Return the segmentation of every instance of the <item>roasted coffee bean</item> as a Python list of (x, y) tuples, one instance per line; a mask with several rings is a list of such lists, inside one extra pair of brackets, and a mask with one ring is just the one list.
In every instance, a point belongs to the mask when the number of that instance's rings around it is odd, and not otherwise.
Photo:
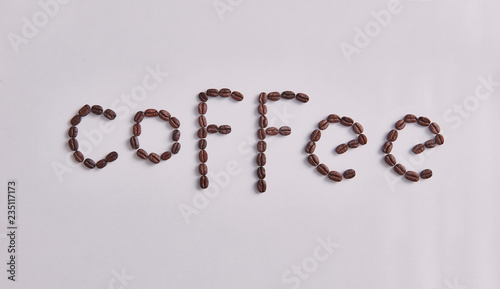
[(321, 163), (317, 168), (318, 172), (322, 174), (323, 175), (327, 175), (329, 173), (329, 169), (325, 164)]
[(260, 115), (266, 115), (267, 113), (267, 106), (264, 104), (260, 104), (258, 108), (258, 111)]
[(340, 172), (336, 171), (330, 171), (328, 174), (328, 178), (336, 182), (341, 182), (342, 180), (342, 174)]
[(423, 179), (428, 179), (432, 177), (433, 175), (433, 174), (432, 170), (428, 169), (423, 170), (420, 174), (420, 177)]
[(257, 148), (258, 152), (265, 152), (267, 148), (267, 143), (264, 141), (259, 141), (257, 145)]
[(316, 167), (317, 166), (318, 166), (320, 162), (318, 156), (314, 154), (310, 154), (308, 157), (308, 160), (311, 165)]
[(356, 140), (353, 140), (349, 141), (347, 145), (348, 145), (349, 148), (355, 148), (359, 147), (359, 141), (355, 139)]
[(268, 125), (268, 120), (266, 116), (262, 115), (259, 118), (259, 126), (262, 128), (266, 128)]
[(148, 157), (148, 153), (143, 149), (138, 149), (136, 152), (137, 156), (142, 159), (147, 159)]
[(412, 150), (415, 154), (419, 154), (423, 152), (424, 150), (425, 152), (425, 148), (424, 144), (418, 144), (414, 146)]
[(70, 121), (71, 125), (74, 126), (78, 125), (79, 124), (81, 120), (81, 116), (79, 115), (75, 115)]
[(81, 153), (83, 152), (81, 152), (77, 150), (77, 152), (76, 150), (73, 154), (75, 160), (80, 163), (83, 162), (84, 158), (84, 155)]
[(429, 118), (425, 117), (422, 117), (422, 116), (417, 119), (417, 123), (422, 126), (429, 126), (431, 122)]
[(110, 120), (112, 120), (116, 118), (116, 114), (113, 110), (109, 109), (106, 109), (103, 114), (104, 116)]
[(388, 134), (387, 136), (387, 140), (393, 142), (397, 140), (398, 136), (398, 131), (396, 129), (392, 129)]
[(171, 115), (168, 111), (164, 110), (160, 110), (158, 114), (160, 118), (161, 119), (165, 121), (169, 121), (171, 117)]
[(352, 127), (355, 133), (359, 134), (363, 133), (364, 129), (362, 125), (361, 124), (356, 122), (357, 123), (354, 123)]
[(142, 131), (141, 126), (139, 123), (137, 123), (133, 125), (133, 135), (136, 136), (140, 136)]
[(84, 164), (87, 168), (92, 169), (94, 169), (96, 165), (94, 161), (92, 159), (88, 158), (86, 160), (85, 158)]
[(207, 128), (202, 127), (202, 128), (199, 129), (197, 133), (198, 138), (206, 138), (208, 133), (208, 132)]
[(207, 120), (205, 116), (202, 115), (198, 117), (198, 122), (201, 128), (202, 127), (206, 127), (207, 125)]
[(207, 96), (214, 97), (215, 97), (219, 95), (219, 91), (216, 89), (215, 89), (211, 88), (213, 89), (208, 89), (206, 92)]
[(243, 94), (237, 91), (233, 91), (231, 94), (231, 96), (234, 100), (238, 101), (242, 101), (244, 97)]
[(99, 160), (96, 164), (96, 167), (100, 169), (104, 168), (107, 165), (107, 161), (104, 159)]
[(441, 130), (439, 125), (438, 124), (433, 122), (434, 123), (431, 123), (429, 127), (432, 133), (437, 134), (439, 134)]
[(385, 157), (385, 160), (388, 165), (392, 167), (396, 165), (397, 163), (395, 156), (391, 154), (387, 154)]
[(154, 117), (158, 116), (159, 113), (158, 112), (156, 109), (146, 109), (144, 113), (145, 116), (148, 117)]
[(201, 149), (206, 149), (207, 145), (207, 140), (205, 139), (200, 139), (198, 142), (198, 148)]
[(208, 100), (208, 97), (205, 92), (200, 92), (198, 96), (199, 96), (200, 101), (205, 102)]
[(217, 133), (219, 130), (218, 126), (214, 124), (210, 124), (212, 125), (208, 125), (207, 128), (207, 132), (210, 133)]
[(321, 138), (321, 131), (319, 129), (315, 129), (311, 134), (310, 137), (311, 141), (315, 141), (316, 142), (320, 140)]
[(77, 151), (79, 147), (79, 144), (77, 140), (75, 139), (69, 139), (68, 144), (69, 148), (73, 151)]
[(418, 182), (419, 180), (419, 176), (417, 172), (412, 171), (408, 171), (405, 175), (405, 178), (413, 182)]
[(368, 144), (367, 143), (367, 139), (366, 135), (362, 134), (361, 133), (358, 137), (358, 142), (362, 145)]
[(417, 117), (415, 115), (411, 114), (407, 114), (404, 118), (404, 121), (407, 123), (413, 123), (417, 122)]
[(179, 141), (181, 135), (180, 131), (176, 129), (176, 131), (175, 129), (172, 133), (172, 139), (174, 142)]
[(440, 145), (444, 144), (444, 136), (440, 135), (442, 134), (437, 134), (435, 138), (435, 140), (436, 144)]
[(394, 166), (394, 170), (397, 174), (401, 175), (404, 175), (406, 172), (406, 168), (401, 164), (397, 164)]
[(349, 117), (344, 116), (344, 117), (341, 118), (340, 123), (345, 126), (352, 126), (354, 123), (353, 119)]
[(207, 103), (203, 102), (202, 102), (200, 103), (199, 103), (198, 107), (198, 111), (200, 115), (203, 115), (207, 113), (207, 109), (208, 109)]
[(265, 166), (266, 162), (266, 157), (265, 153), (259, 153), (257, 156), (257, 165), (260, 166)]
[(103, 113), (103, 109), (102, 106), (98, 105), (93, 105), (91, 109), (91, 111), (93, 114), (100, 115)]
[(174, 142), (172, 145), (171, 149), (171, 153), (173, 154), (177, 154), (180, 150), (181, 148), (181, 144), (178, 142)]
[(200, 150), (199, 153), (199, 161), (203, 163), (206, 163), (208, 160), (208, 154), (206, 150)]
[(228, 125), (223, 125), (219, 126), (219, 133), (224, 134), (229, 134), (231, 131), (231, 127)]
[(307, 94), (303, 93), (299, 93), (296, 95), (296, 99), (301, 102), (306, 103), (309, 101), (309, 96)]
[(109, 153), (105, 158), (107, 162), (111, 162), (115, 161), (118, 157), (118, 153), (114, 151), (113, 151)]
[(267, 186), (266, 181), (261, 179), (262, 180), (258, 180), (257, 185), (258, 190), (261, 194), (262, 193), (266, 192)]
[(314, 153), (314, 152), (316, 148), (316, 143), (314, 141), (310, 141), (306, 146), (305, 150), (306, 152), (311, 154)]
[(266, 171), (264, 167), (259, 167), (257, 170), (257, 175), (259, 179), (265, 179), (266, 175)]
[(134, 149), (138, 149), (140, 145), (139, 142), (138, 138), (135, 136), (134, 136), (130, 138), (130, 143), (132, 148)]
[(180, 121), (175, 117), (171, 117), (169, 121), (169, 124), (175, 129), (180, 127)]
[(282, 91), (281, 97), (285, 99), (291, 99), (295, 98), (295, 93), (292, 91), (284, 91), (283, 93)]
[(318, 123), (318, 127), (320, 130), (324, 130), (328, 128), (329, 126), (329, 122), (326, 120), (322, 120)]
[(269, 127), (267, 128), (266, 129), (266, 134), (270, 136), (274, 136), (278, 134), (279, 132), (278, 128), (274, 127)]
[(200, 175), (207, 175), (208, 171), (208, 167), (205, 163), (201, 163), (200, 165), (199, 163), (199, 171)]
[(406, 124), (407, 123), (403, 120), (400, 120), (396, 122), (395, 127), (397, 130), (401, 130), (405, 128)]
[(330, 123), (336, 123), (340, 122), (340, 117), (338, 115), (334, 114), (330, 114), (327, 118), (327, 121)]
[(78, 134), (78, 128), (75, 126), (71, 126), (69, 130), (68, 131), (68, 136), (71, 138), (76, 138)]
[(338, 154), (342, 154), (348, 151), (348, 147), (349, 148), (347, 144), (340, 144), (335, 150)]
[(136, 123), (140, 123), (144, 118), (144, 112), (140, 111), (139, 111), (135, 114), (134, 119), (134, 120)]
[(200, 179), (200, 186), (203, 190), (204, 189), (208, 188), (209, 184), (209, 180), (208, 177), (204, 176), (201, 176)]
[(231, 95), (231, 90), (227, 88), (222, 88), (221, 90), (220, 88), (219, 94), (220, 96), (225, 98), (226, 97), (232, 96)]
[(259, 98), (259, 102), (260, 104), (264, 104), (267, 103), (267, 94), (265, 92), (261, 92), (263, 93), (260, 93)]
[(351, 179), (355, 177), (356, 175), (356, 174), (355, 170), (351, 169), (346, 170), (343, 174), (344, 178), (347, 179)]
[(170, 159), (172, 154), (172, 153), (168, 151), (164, 152), (161, 156), (161, 159), (165, 161), (166, 160)]
[(291, 128), (288, 126), (283, 126), (279, 128), (279, 134), (284, 135), (282, 136), (287, 136), (291, 134)]
[(426, 141), (424, 144), (426, 148), (432, 148), (436, 147), (437, 144), (436, 143), (434, 139), (433, 139)]
[(152, 163), (157, 164), (161, 161), (161, 157), (157, 154), (155, 153), (151, 153), (148, 158), (149, 158), (149, 159)]
[(388, 154), (392, 151), (393, 147), (393, 143), (389, 141), (387, 141), (383, 146), (382, 150), (383, 152)]
[(263, 128), (262, 128), (258, 130), (257, 135), (260, 140), (262, 140), (266, 138), (266, 130)]
[(272, 92), (268, 94), (268, 99), (272, 101), (277, 101), (281, 99), (281, 96), (279, 92)]
[(87, 104), (85, 105), (80, 109), (78, 113), (79, 113), (79, 115), (83, 117), (88, 115), (90, 113), (91, 109), (91, 107)]

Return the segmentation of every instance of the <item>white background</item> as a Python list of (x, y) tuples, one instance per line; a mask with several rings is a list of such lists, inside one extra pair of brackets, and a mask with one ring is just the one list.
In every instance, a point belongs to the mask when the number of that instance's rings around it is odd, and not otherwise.
[[(371, 12), (388, 8), (388, 0), (329, 1), (232, 1), (232, 10), (218, 14), (211, 0), (177, 1), (75, 1), (59, 6), (59, 11), (16, 51), (8, 38), (15, 34), (23, 38), (23, 16), (32, 23), (34, 15), (42, 9), (36, 1), (2, 1), (0, 5), (1, 32), (0, 79), (1, 112), (0, 173), (2, 182), (0, 244), (0, 288), (173, 288), (293, 288), (294, 283), (283, 283), (283, 273), (313, 256), (319, 238), (341, 245), (300, 282), (300, 288), (370, 288), (375, 289), (500, 288), (500, 230), (498, 160), (500, 86), (486, 100), (473, 97), (480, 77), (500, 82), (500, 2), (493, 0), (470, 0), (400, 1), (401, 11), (349, 62), (340, 49), (341, 42), (353, 45), (357, 27), (362, 29), (374, 19)], [(208, 123), (231, 124), (233, 132), (226, 136), (208, 136), (209, 171), (223, 176), (227, 164), (237, 165), (237, 171), (226, 184), (212, 180), (210, 193), (220, 192), (186, 221), (179, 209), (201, 199), (197, 183), (197, 93), (212, 87), (226, 87), (243, 92), (245, 99), (239, 103), (226, 99), (209, 100)], [(128, 144), (134, 112), (149, 108), (166, 109), (181, 120), (181, 153), (156, 166), (139, 159)], [(414, 125), (401, 132), (393, 153), (409, 169), (433, 168), (434, 178), (414, 184), (399, 179), (383, 161), (381, 149), (387, 133), (407, 112), (426, 116), (440, 124), (447, 143), (412, 163), (411, 147), (430, 138), (430, 133)], [(339, 143), (348, 141), (354, 134), (338, 125), (330, 126), (318, 144), (317, 154), (333, 170), (357, 169), (356, 179), (335, 183), (318, 174), (307, 162), (304, 149), (311, 130), (330, 113), (350, 116), (364, 125), (369, 144), (338, 157), (331, 152)], [(89, 150), (88, 156), (97, 160), (116, 149), (120, 158), (103, 169), (91, 171), (73, 161), (66, 143), (70, 119), (85, 103), (117, 108), (118, 117), (112, 123), (94, 115), (83, 118), (78, 139), (84, 142), (83, 130), (91, 131), (109, 122), (114, 128)], [(287, 137), (275, 137), (269, 143), (267, 172), (268, 192), (256, 194), (255, 157), (258, 93), (285, 90), (307, 93), (312, 99), (306, 105), (293, 100), (269, 104), (269, 116), (275, 126), (290, 125), (293, 133)], [(16, 283), (6, 280), (6, 185), (10, 178), (18, 180), (18, 274)], [(141, 147), (159, 153), (170, 146), (170, 129), (158, 120), (144, 120)], [(128, 105), (120, 99), (132, 92), (149, 73), (148, 67), (170, 74), (142, 100)], [(120, 284), (115, 275), (123, 270), (135, 279)], [(453, 110), (465, 101), (470, 110), (462, 116)]]

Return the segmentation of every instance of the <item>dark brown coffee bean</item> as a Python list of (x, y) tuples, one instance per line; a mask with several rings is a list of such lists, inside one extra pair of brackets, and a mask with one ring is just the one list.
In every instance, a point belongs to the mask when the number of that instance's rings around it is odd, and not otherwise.
[(205, 102), (208, 100), (208, 97), (205, 92), (200, 92), (198, 96), (199, 96), (200, 101)]
[(161, 119), (165, 121), (169, 121), (171, 117), (171, 115), (168, 111), (164, 110), (160, 110), (158, 114), (160, 118)]
[(73, 151), (77, 151), (79, 147), (79, 144), (77, 140), (75, 139), (69, 139), (68, 144), (69, 148)]
[(392, 167), (396, 165), (397, 163), (395, 156), (391, 154), (387, 154), (385, 157), (385, 160), (388, 165)]
[(267, 106), (264, 104), (260, 104), (258, 108), (258, 111), (260, 115), (266, 115), (267, 113)]
[(423, 152), (424, 150), (425, 152), (425, 148), (424, 144), (418, 144), (414, 146), (412, 150), (415, 154), (419, 154)]
[(83, 117), (88, 115), (90, 113), (91, 109), (91, 107), (87, 104), (85, 105), (80, 109), (78, 113), (79, 113), (79, 115)]
[(198, 142), (198, 148), (201, 149), (206, 149), (207, 145), (207, 140), (205, 139), (200, 139)]
[(229, 134), (231, 131), (231, 127), (228, 125), (223, 125), (219, 126), (219, 133), (224, 134)]
[(412, 171), (408, 171), (405, 175), (405, 178), (413, 182), (418, 182), (419, 180), (419, 176), (417, 172)]
[(291, 99), (295, 98), (295, 93), (292, 91), (284, 91), (283, 93), (282, 91), (281, 97), (285, 99)]
[(258, 180), (257, 185), (258, 190), (261, 194), (262, 193), (266, 192), (267, 186), (266, 181), (261, 179), (262, 180)]
[(393, 143), (389, 141), (387, 141), (383, 146), (382, 150), (383, 152), (388, 154), (392, 151), (393, 147)]
[(407, 123), (403, 120), (400, 120), (396, 122), (395, 127), (397, 130), (401, 130), (405, 128), (406, 124)]
[(176, 129), (176, 131), (175, 129), (172, 133), (172, 139), (174, 142), (179, 141), (181, 135), (180, 131)]
[(231, 90), (227, 88), (222, 88), (221, 90), (220, 88), (219, 94), (220, 96), (225, 98), (226, 97), (232, 96), (231, 95)]
[(341, 118), (340, 123), (345, 126), (352, 126), (354, 123), (353, 119), (349, 117), (344, 116), (344, 117)]
[(91, 109), (91, 111), (93, 114), (100, 115), (103, 113), (103, 109), (102, 106), (98, 105), (93, 105)]
[(243, 94), (237, 91), (233, 91), (231, 94), (231, 96), (234, 100), (238, 101), (242, 101), (244, 98)]
[(142, 131), (141, 126), (139, 123), (137, 123), (133, 125), (133, 135), (136, 136), (140, 136)]
[(266, 128), (268, 125), (268, 120), (266, 116), (262, 115), (259, 118), (259, 127), (264, 128)]
[(359, 141), (355, 139), (356, 140), (353, 140), (349, 141), (347, 145), (348, 145), (349, 148), (355, 148), (359, 147)]
[(180, 127), (180, 121), (175, 117), (171, 117), (169, 121), (169, 124), (175, 129)]
[(428, 179), (432, 177), (433, 175), (433, 174), (432, 170), (428, 169), (423, 170), (420, 174), (420, 177), (423, 179)]
[(208, 132), (207, 128), (202, 127), (202, 128), (199, 129), (197, 133), (198, 138), (206, 138), (208, 133)]
[(429, 127), (432, 133), (437, 134), (439, 134), (441, 130), (439, 125), (438, 124), (433, 122), (434, 123), (431, 123)]
[(281, 99), (281, 96), (279, 92), (272, 92), (268, 94), (268, 99), (272, 101), (277, 101)]
[(270, 136), (274, 136), (278, 134), (279, 132), (278, 128), (274, 127), (269, 127), (267, 128), (266, 129), (266, 134)]
[(263, 127), (262, 129), (259, 129), (257, 133), (258, 138), (261, 140), (265, 139), (266, 137), (266, 131)]
[(94, 161), (92, 159), (88, 158), (86, 160), (85, 158), (84, 164), (87, 168), (92, 169), (94, 169), (96, 165)]
[(170, 159), (172, 154), (172, 153), (168, 151), (164, 152), (161, 156), (161, 159), (165, 161), (166, 160)]
[(148, 153), (143, 149), (138, 149), (136, 152), (137, 156), (142, 159), (147, 159), (148, 157)]
[(204, 189), (208, 188), (209, 184), (209, 180), (208, 177), (204, 176), (201, 176), (200, 179), (200, 186), (203, 190)]
[(422, 126), (429, 126), (431, 122), (429, 118), (425, 117), (422, 117), (422, 116), (417, 119), (417, 123)]
[(257, 175), (259, 179), (265, 179), (266, 175), (266, 171), (264, 167), (259, 167), (257, 170)]
[(140, 111), (139, 111), (135, 114), (134, 119), (134, 120), (136, 123), (140, 123), (144, 118), (144, 112)]
[(210, 133), (217, 133), (219, 130), (218, 126), (214, 124), (210, 124), (212, 125), (208, 125), (207, 128), (207, 132)]
[(79, 115), (75, 115), (70, 121), (71, 125), (74, 126), (78, 125), (79, 124), (81, 120), (81, 116)]
[(118, 153), (114, 151), (113, 151), (109, 153), (105, 158), (108, 163), (111, 162), (115, 161), (118, 157)]
[(266, 157), (265, 153), (259, 153), (257, 156), (257, 165), (260, 166), (265, 166), (266, 162)]
[(303, 93), (299, 93), (296, 95), (296, 99), (301, 102), (306, 103), (309, 101), (309, 96), (307, 94)]
[(215, 97), (219, 95), (219, 91), (217, 89), (211, 88), (213, 89), (208, 89), (206, 92), (207, 95), (213, 97)]
[(200, 102), (198, 106), (198, 110), (199, 114), (203, 115), (207, 113), (208, 106), (207, 105), (205, 102)]
[(171, 153), (174, 154), (180, 153), (179, 152), (181, 148), (181, 144), (178, 142), (174, 142), (172, 145), (171, 149)]
[(437, 144), (436, 143), (434, 139), (430, 140), (429, 140), (424, 143), (425, 147), (428, 148), (432, 148), (436, 147)]
[(279, 134), (284, 135), (282, 136), (287, 136), (291, 134), (291, 128), (288, 126), (283, 126), (279, 128)]
[(116, 114), (113, 110), (109, 109), (106, 109), (103, 114), (107, 119), (112, 120), (116, 118)]
[(397, 174), (401, 175), (404, 175), (406, 172), (406, 168), (401, 164), (397, 164), (394, 166), (394, 170)]
[(357, 123), (354, 123), (352, 127), (355, 133), (359, 134), (363, 133), (364, 129), (362, 125), (360, 123), (356, 122)]
[(329, 173), (329, 169), (325, 164), (321, 163), (317, 168), (318, 172), (323, 175), (327, 175)]
[(329, 122), (326, 120), (322, 120), (318, 123), (318, 127), (320, 130), (324, 130), (328, 128), (329, 126)]
[(258, 152), (265, 152), (267, 148), (267, 143), (264, 141), (259, 141), (257, 145), (257, 148)]
[(314, 152), (316, 148), (316, 143), (314, 141), (310, 141), (306, 146), (305, 150), (306, 152), (311, 154), (314, 153)]
[(342, 180), (342, 174), (340, 172), (336, 171), (330, 171), (328, 174), (328, 178), (336, 182), (341, 182)]
[(130, 138), (130, 143), (132, 148), (134, 149), (138, 149), (140, 145), (139, 142), (138, 138), (135, 136), (134, 136)]
[(310, 154), (308, 157), (308, 160), (311, 165), (316, 167), (317, 166), (318, 166), (320, 162), (318, 156), (314, 154)]
[(107, 161), (104, 159), (99, 160), (96, 164), (96, 167), (100, 169), (104, 168), (107, 165)]
[(79, 151), (75, 151), (73, 154), (75, 160), (80, 163), (83, 162), (84, 158), (84, 155)]
[(149, 159), (152, 163), (157, 164), (161, 161), (161, 157), (157, 154), (155, 153), (151, 153), (148, 158), (149, 158)]
[(199, 161), (203, 163), (206, 163), (208, 160), (208, 154), (206, 150), (200, 150), (199, 153)]
[(338, 154), (342, 154), (348, 151), (348, 147), (349, 149), (348, 145), (344, 144), (340, 144), (335, 150)]
[(198, 117), (198, 122), (201, 128), (202, 127), (206, 127), (207, 125), (207, 120), (205, 116), (202, 115)]
[(330, 114), (327, 118), (327, 121), (330, 123), (336, 123), (340, 122), (340, 117), (338, 115), (334, 114)]
[(407, 114), (404, 118), (404, 121), (407, 123), (413, 123), (417, 122), (417, 117), (415, 115), (411, 114)]
[(367, 143), (367, 139), (366, 135), (362, 134), (361, 133), (358, 137), (358, 142), (362, 145), (368, 144)]
[(71, 126), (69, 130), (68, 131), (68, 136), (71, 138), (76, 138), (78, 134), (78, 128), (75, 126)]
[(346, 170), (343, 174), (344, 178), (347, 179), (351, 179), (355, 177), (356, 175), (356, 174), (355, 170), (351, 169)]
[(393, 142), (397, 140), (398, 136), (398, 131), (396, 129), (392, 129), (388, 134), (387, 136), (387, 140)]
[(148, 117), (154, 117), (158, 116), (159, 113), (158, 112), (156, 109), (146, 109), (144, 113), (145, 116)]
[(321, 138), (321, 131), (319, 129), (315, 129), (311, 134), (310, 137), (311, 141), (315, 141), (316, 142), (320, 140)]
[(260, 104), (264, 104), (267, 103), (267, 94), (265, 92), (261, 92), (263, 93), (260, 93), (259, 98), (259, 102)]
[(445, 144), (444, 143), (444, 136), (440, 134), (437, 134), (435, 138), (435, 142), (439, 145)]

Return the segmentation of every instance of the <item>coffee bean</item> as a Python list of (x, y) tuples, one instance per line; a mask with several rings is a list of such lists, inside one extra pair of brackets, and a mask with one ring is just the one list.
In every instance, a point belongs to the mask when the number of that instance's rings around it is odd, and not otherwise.
[(168, 151), (164, 152), (161, 156), (161, 159), (165, 161), (166, 160), (170, 159), (172, 154), (172, 153)]
[(175, 129), (180, 127), (180, 121), (175, 117), (171, 117), (169, 121), (169, 124)]
[(279, 134), (284, 135), (282, 136), (287, 136), (291, 134), (291, 128), (288, 126), (283, 126), (279, 128)]
[(353, 140), (349, 141), (347, 145), (348, 145), (349, 148), (355, 148), (359, 147), (359, 141), (355, 139), (356, 140)]
[(91, 109), (91, 107), (87, 104), (85, 105), (80, 109), (78, 113), (79, 113), (79, 115), (83, 117), (88, 115), (90, 113)]
[(260, 104), (264, 104), (267, 103), (267, 94), (264, 92), (263, 92), (259, 94), (259, 102)]
[(207, 145), (207, 140), (205, 139), (200, 139), (198, 142), (198, 148), (201, 149), (206, 149)]
[(200, 101), (205, 102), (208, 100), (208, 97), (205, 92), (200, 92), (198, 96), (199, 96)]
[(113, 151), (109, 153), (105, 158), (107, 162), (111, 162), (115, 161), (118, 157), (118, 153), (114, 151)]
[(109, 109), (106, 109), (103, 114), (104, 116), (110, 120), (112, 120), (116, 118), (116, 114), (113, 110)]
[(392, 167), (396, 165), (397, 163), (395, 156), (391, 154), (387, 154), (385, 157), (385, 160), (388, 165)]
[(267, 106), (264, 104), (260, 104), (258, 108), (258, 111), (260, 115), (266, 115), (267, 113)]
[(219, 126), (219, 133), (224, 134), (229, 134), (231, 131), (231, 127), (228, 125), (223, 125)]
[(136, 136), (140, 136), (142, 131), (141, 126), (139, 123), (137, 123), (133, 125), (133, 135)]
[(261, 194), (262, 193), (266, 192), (267, 186), (266, 181), (261, 179), (262, 180), (258, 180), (257, 185), (258, 190)]
[(266, 130), (263, 128), (262, 128), (258, 130), (257, 135), (260, 140), (262, 140), (266, 138)]
[(412, 171), (408, 171), (405, 175), (406, 179), (407, 179), (413, 182), (418, 182), (419, 180), (419, 176), (417, 172)]
[(237, 91), (233, 91), (231, 94), (231, 96), (234, 100), (238, 101), (242, 101), (244, 97), (243, 94)]
[(285, 99), (291, 99), (295, 98), (295, 93), (292, 91), (284, 91), (283, 93), (282, 91), (281, 97)]
[(429, 140), (424, 143), (425, 147), (428, 148), (432, 148), (436, 147), (437, 144), (436, 143), (434, 139), (430, 140)]
[(424, 144), (418, 144), (414, 146), (412, 150), (415, 154), (419, 154), (423, 152), (424, 150), (425, 152), (425, 148)]
[(268, 99), (272, 101), (277, 101), (281, 99), (281, 96), (279, 92), (272, 92), (268, 94)]
[(352, 118), (348, 117), (344, 117), (346, 116), (342, 117), (340, 121), (342, 125), (347, 126), (352, 126), (354, 122)]
[(94, 161), (92, 159), (88, 158), (86, 160), (85, 158), (84, 164), (87, 168), (92, 169), (94, 169), (96, 165)]
[(219, 92), (219, 94), (220, 96), (225, 98), (226, 97), (232, 96), (231, 95), (231, 90), (227, 88), (222, 88)]
[(351, 179), (355, 177), (356, 175), (356, 174), (355, 170), (351, 169), (349, 169), (345, 171), (343, 175), (345, 179)]
[(148, 117), (154, 117), (158, 116), (159, 113), (158, 112), (156, 109), (146, 109), (144, 113), (145, 116)]
[(429, 118), (425, 117), (422, 117), (422, 116), (417, 119), (417, 123), (422, 126), (429, 126), (431, 122)]
[(318, 172), (322, 174), (323, 175), (327, 175), (329, 173), (329, 169), (325, 164), (321, 163), (317, 168)]
[(328, 178), (336, 182), (341, 182), (342, 180), (342, 174), (340, 172), (334, 171), (330, 171), (328, 174)]
[(361, 124), (356, 122), (357, 123), (354, 123), (352, 127), (355, 133), (359, 134), (363, 133), (364, 129), (362, 125)]
[(308, 160), (311, 165), (316, 167), (317, 166), (318, 166), (320, 162), (318, 156), (314, 154), (310, 154), (308, 157)]
[(169, 121), (171, 117), (171, 115), (168, 111), (164, 110), (160, 110), (158, 116), (159, 114), (160, 119), (161, 119), (165, 121)]
[(315, 141), (316, 142), (320, 140), (321, 138), (321, 131), (319, 129), (315, 129), (311, 134), (310, 137), (311, 141)]
[(303, 93), (299, 93), (296, 95), (296, 99), (301, 102), (306, 103), (309, 101), (309, 96), (307, 94)]
[(316, 143), (314, 141), (310, 141), (306, 146), (305, 150), (306, 152), (311, 154), (314, 153), (314, 152), (316, 148)]
[(267, 128), (266, 129), (266, 134), (270, 136), (274, 136), (278, 134), (279, 132), (278, 128), (274, 127), (269, 127)]
[(99, 160), (96, 164), (96, 167), (100, 169), (104, 168), (107, 165), (107, 161), (104, 159)]
[(327, 121), (330, 123), (336, 123), (340, 122), (340, 117), (338, 115), (334, 114), (330, 114), (327, 118)]
[(393, 142), (397, 140), (398, 136), (398, 131), (396, 129), (392, 129), (388, 134), (387, 136), (387, 140)]
[(199, 153), (199, 161), (203, 163), (206, 163), (208, 160), (208, 154), (206, 150), (200, 150)]
[(144, 112), (140, 111), (139, 111), (135, 114), (134, 119), (134, 120), (136, 123), (140, 123), (144, 118)]
[(318, 127), (320, 130), (324, 130), (328, 128), (329, 126), (329, 122), (326, 120), (322, 120), (318, 123)]
[(214, 124), (210, 124), (212, 125), (208, 125), (207, 128), (207, 132), (210, 133), (217, 133), (219, 130), (218, 126)]
[(134, 149), (138, 149), (140, 145), (139, 142), (138, 138), (135, 136), (134, 136), (130, 138), (130, 143), (132, 148)]
[(148, 153), (143, 149), (138, 149), (136, 153), (139, 158), (143, 159), (147, 159), (148, 157)]
[(73, 151), (77, 151), (79, 147), (79, 144), (77, 140), (75, 139), (69, 139), (68, 144), (69, 148)]
[(404, 118), (404, 121), (407, 123), (413, 123), (417, 122), (417, 117), (415, 115), (411, 114), (407, 114)]
[(264, 141), (259, 141), (257, 145), (257, 148), (258, 152), (265, 152), (267, 148), (267, 143)]
[(84, 158), (84, 155), (81, 153), (83, 152), (81, 152), (77, 150), (77, 152), (76, 150), (73, 154), (75, 160), (80, 163), (83, 162)]
[(432, 133), (437, 134), (439, 134), (441, 130), (439, 125), (438, 124), (433, 122), (434, 123), (431, 123), (429, 127)]
[(208, 89), (206, 92), (207, 95), (213, 97), (215, 97), (219, 95), (219, 91), (217, 89), (211, 88), (213, 89)]
[(208, 109), (207, 103), (203, 102), (200, 102), (198, 106), (198, 110), (199, 114), (203, 115), (207, 113), (207, 109)]
[(266, 157), (265, 153), (259, 153), (257, 156), (257, 165), (260, 166), (265, 166), (266, 162)]
[(401, 130), (405, 128), (406, 124), (407, 123), (403, 120), (400, 120), (396, 122), (395, 127), (397, 130)]
[(202, 127), (206, 127), (207, 125), (207, 120), (205, 116), (202, 115), (198, 117), (198, 122), (201, 128)]
[(445, 144), (444, 143), (444, 136), (440, 135), (442, 134), (437, 134), (435, 138), (435, 142), (439, 145)]
[(358, 137), (358, 142), (362, 145), (368, 144), (367, 143), (367, 139), (366, 135), (362, 134), (361, 133)]
[(197, 133), (198, 138), (206, 138), (207, 136), (208, 131), (207, 128), (202, 127), (202, 128), (199, 129)]
[(338, 154), (342, 154), (346, 152), (347, 152), (348, 148), (349, 148), (348, 145), (344, 144), (340, 144), (335, 150)]
[(208, 188), (209, 184), (209, 180), (208, 177), (204, 176), (201, 176), (200, 179), (200, 186), (203, 190), (204, 189)]
[(259, 118), (259, 126), (262, 128), (266, 128), (268, 125), (268, 120), (266, 116), (262, 115)]
[(79, 124), (81, 120), (81, 116), (79, 115), (75, 115), (70, 121), (71, 125), (74, 126), (78, 125)]
[(383, 146), (382, 150), (383, 152), (388, 154), (392, 151), (393, 147), (393, 143), (389, 141), (387, 141)]
[(208, 171), (208, 167), (205, 163), (201, 163), (200, 165), (199, 163), (199, 171), (200, 175), (207, 175)]
[(78, 134), (78, 128), (75, 126), (71, 126), (69, 130), (68, 131), (68, 136), (71, 138), (76, 138)]
[(428, 179), (432, 177), (433, 175), (433, 174), (432, 170), (428, 169), (423, 170), (420, 174), (420, 177), (423, 179)]
[(178, 142), (176, 142), (172, 144), (171, 151), (172, 154), (176, 154), (180, 151), (181, 147), (181, 144)]
[(257, 175), (259, 179), (265, 179), (266, 175), (266, 171), (264, 167), (259, 167), (257, 170)]
[(176, 129), (176, 131), (175, 129), (172, 133), (172, 139), (174, 142), (179, 141), (181, 135), (180, 131)]
[(93, 105), (91, 109), (91, 111), (93, 114), (100, 115), (103, 113), (103, 109), (102, 106), (98, 105)]
[(161, 157), (157, 154), (155, 153), (151, 153), (148, 158), (149, 158), (149, 159), (152, 163), (157, 164), (161, 161)]

